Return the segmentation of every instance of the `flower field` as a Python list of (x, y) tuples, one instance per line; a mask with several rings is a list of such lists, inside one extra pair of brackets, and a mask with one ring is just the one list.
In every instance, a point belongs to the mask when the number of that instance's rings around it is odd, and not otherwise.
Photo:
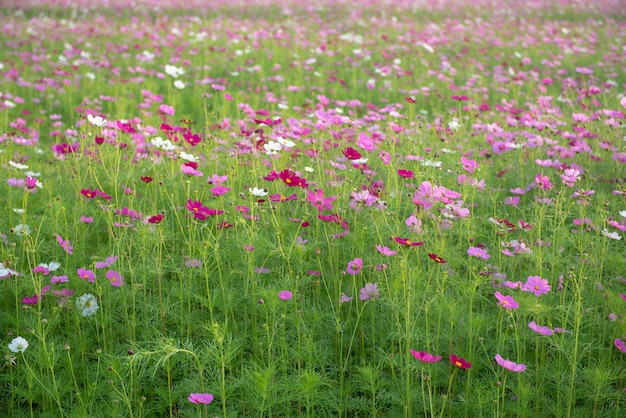
[(4, 355), (0, 364), (0, 412), (11, 417), (623, 417), (626, 413), (626, 12), (621, 0), (424, 1), (258, 0), (209, 1), (143, 0), (134, 1), (7, 0), (0, 7), (0, 325)]

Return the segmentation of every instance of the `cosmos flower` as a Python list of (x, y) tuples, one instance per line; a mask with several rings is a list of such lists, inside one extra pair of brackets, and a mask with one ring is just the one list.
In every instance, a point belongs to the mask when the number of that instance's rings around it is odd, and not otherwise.
[(98, 303), (96, 297), (91, 294), (85, 294), (76, 300), (76, 305), (82, 316), (86, 317), (95, 315), (99, 308)]
[(436, 356), (432, 354), (422, 351), (419, 352), (412, 349), (411, 348), (410, 352), (416, 359), (422, 362), (427, 363), (431, 363), (438, 362), (443, 358), (440, 356)]
[(519, 307), (519, 303), (515, 301), (515, 299), (511, 296), (505, 296), (503, 295), (499, 292), (495, 292), (495, 297), (499, 300), (498, 305), (499, 305), (509, 310), (516, 309)]
[(526, 369), (526, 365), (522, 364), (518, 364), (513, 362), (512, 361), (503, 359), (500, 354), (496, 354), (495, 359), (499, 365), (508, 370), (514, 372), (522, 372)]
[(360, 297), (359, 295), (360, 300), (365, 301), (375, 299), (380, 297), (380, 294), (377, 288), (377, 284), (375, 283), (366, 283), (366, 284), (360, 291)]
[(291, 300), (293, 298), (293, 294), (291, 291), (287, 290), (284, 290), (278, 293), (278, 298), (285, 301)]
[(551, 286), (548, 284), (548, 280), (543, 279), (539, 276), (529, 276), (525, 284), (522, 285), (521, 290), (529, 292), (534, 293), (536, 297), (538, 297), (549, 292), (551, 290)]
[(354, 275), (359, 273), (362, 269), (363, 265), (363, 260), (360, 258), (356, 258), (354, 259), (348, 263), (346, 271), (350, 274)]
[(27, 349), (29, 345), (27, 340), (20, 336), (14, 338), (8, 346), (9, 350), (14, 353), (18, 353), (19, 352), (23, 353)]
[(208, 393), (190, 393), (189, 397), (188, 398), (189, 402), (197, 404), (209, 404), (213, 401), (214, 397), (212, 394)]
[(455, 366), (462, 369), (469, 369), (472, 367), (470, 363), (463, 358), (459, 358), (458, 355), (454, 354), (449, 357), (451, 363)]

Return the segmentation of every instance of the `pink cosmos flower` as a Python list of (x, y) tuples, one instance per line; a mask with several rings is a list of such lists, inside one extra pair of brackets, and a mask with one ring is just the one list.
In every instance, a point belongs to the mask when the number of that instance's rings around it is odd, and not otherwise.
[(53, 284), (65, 282), (69, 282), (69, 277), (64, 275), (62, 276), (52, 276), (50, 283)]
[(549, 292), (551, 290), (551, 286), (548, 284), (548, 280), (543, 279), (539, 276), (529, 276), (525, 284), (521, 286), (521, 290), (529, 292), (534, 293), (536, 297), (538, 297)]
[(189, 402), (197, 404), (209, 404), (214, 400), (214, 396), (212, 394), (208, 393), (190, 393), (189, 397), (188, 398)]
[(307, 192), (307, 201), (317, 208), (318, 211), (321, 212), (326, 209), (327, 210), (333, 210), (333, 206), (331, 202), (337, 199), (337, 196), (324, 197), (322, 189), (317, 189), (314, 193), (310, 188)]
[(391, 160), (391, 156), (389, 152), (382, 150), (379, 153), (379, 157), (383, 162), (386, 165), (390, 164)]
[(191, 165), (183, 164), (181, 167), (182, 172), (187, 175), (190, 176), (195, 176), (199, 177), (204, 175), (203, 173), (192, 166)]
[(348, 263), (347, 267), (347, 271), (348, 273), (353, 275), (357, 274), (362, 270), (363, 264), (363, 260), (360, 258), (356, 258), (354, 259)]
[(293, 294), (291, 291), (287, 290), (284, 290), (278, 293), (278, 298), (285, 301), (291, 300), (293, 298)]
[(343, 292), (339, 300), (339, 303), (345, 303), (350, 302), (353, 298), (348, 296), (344, 293)]
[(542, 174), (537, 174), (535, 178), (535, 184), (539, 187), (544, 190), (549, 190), (553, 188), (553, 185), (548, 177)]
[(622, 353), (626, 353), (626, 343), (619, 338), (614, 339), (614, 343), (617, 349), (621, 351)]
[(226, 193), (231, 190), (230, 188), (220, 185), (210, 189), (210, 192), (215, 196), (220, 196), (225, 194)]
[(228, 180), (228, 176), (224, 175), (225, 176), (221, 176), (217, 174), (212, 174), (211, 178), (207, 179), (208, 183), (211, 184), (216, 185), (216, 186)]
[(500, 293), (501, 292), (495, 291), (495, 297), (499, 300), (498, 305), (499, 305), (509, 310), (516, 309), (519, 307), (519, 303), (515, 301), (515, 299), (511, 296), (505, 296)]
[(477, 247), (470, 247), (467, 251), (467, 255), (477, 257), (485, 260), (489, 259), (491, 256), (487, 252), (487, 251), (481, 248)]
[(175, 113), (175, 109), (171, 106), (165, 104), (161, 104), (159, 107), (159, 112), (160, 112), (165, 115), (168, 115), (173, 116)]
[(531, 321), (528, 325), (531, 329), (541, 335), (545, 336), (549, 336), (553, 335), (554, 331), (550, 328), (546, 326), (542, 326), (538, 325), (535, 321)]
[(96, 268), (100, 269), (109, 267), (110, 266), (118, 259), (118, 256), (116, 256), (112, 255), (112, 256), (105, 258), (107, 259), (103, 262), (99, 261), (100, 262), (96, 262), (95, 267)]
[(427, 363), (431, 363), (438, 362), (443, 358), (440, 356), (436, 356), (432, 354), (422, 351), (419, 352), (412, 349), (411, 348), (410, 352), (416, 359), (422, 362)]
[(514, 372), (522, 372), (526, 370), (526, 365), (522, 364), (518, 364), (513, 362), (512, 361), (503, 359), (500, 354), (496, 354), (495, 359), (499, 365), (508, 370)]
[(378, 298), (380, 297), (380, 294), (377, 288), (377, 284), (375, 283), (366, 283), (364, 287), (360, 290), (360, 297), (359, 295), (360, 300), (365, 301)]
[(34, 273), (40, 273), (43, 275), (48, 275), (50, 272), (50, 270), (44, 266), (40, 266), (42, 265), (38, 266), (32, 269), (33, 274)]
[(570, 169), (565, 169), (563, 173), (561, 175), (562, 183), (568, 186), (569, 187), (573, 187), (576, 181), (578, 181), (580, 177), (581, 172), (578, 169), (574, 168), (568, 168)]
[(470, 160), (463, 156), (461, 158), (461, 162), (464, 170), (470, 173), (473, 173), (479, 166), (477, 162), (473, 160)]
[(386, 246), (376, 245), (376, 249), (383, 255), (388, 256), (388, 257), (393, 256), (397, 254), (397, 252), (392, 250)]
[(124, 277), (118, 272), (114, 270), (108, 270), (106, 273), (106, 277), (110, 282), (111, 285), (115, 287), (120, 287), (125, 284), (124, 283)]
[(92, 283), (95, 281), (95, 273), (88, 269), (80, 268), (78, 269), (77, 270), (77, 274), (81, 279), (86, 280)]

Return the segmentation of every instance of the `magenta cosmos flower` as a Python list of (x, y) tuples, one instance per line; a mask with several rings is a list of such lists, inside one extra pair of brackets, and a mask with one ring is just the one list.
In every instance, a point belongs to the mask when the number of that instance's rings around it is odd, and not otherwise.
[(349, 274), (353, 274), (353, 275), (357, 274), (362, 270), (363, 264), (363, 260), (360, 258), (356, 258), (349, 262), (348, 261), (347, 269), (346, 269)]
[(416, 246), (420, 246), (424, 245), (424, 242), (418, 241), (411, 241), (411, 240), (407, 238), (397, 237), (392, 237), (393, 240), (398, 243), (405, 246), (415, 247)]
[(519, 305), (512, 296), (505, 296), (500, 293), (501, 292), (496, 291), (495, 293), (495, 297), (497, 298), (499, 302), (497, 304), (508, 310), (516, 309), (520, 306)]
[(213, 401), (214, 397), (212, 394), (208, 393), (190, 393), (188, 399), (191, 403), (200, 404), (209, 404)]
[(443, 358), (440, 356), (436, 356), (432, 354), (422, 351), (419, 352), (412, 349), (411, 348), (410, 352), (416, 359), (422, 362), (427, 363), (431, 363), (438, 362)]
[(615, 338), (614, 343), (617, 349), (623, 353), (626, 353), (626, 343), (619, 338)]
[(518, 364), (513, 362), (512, 361), (503, 359), (500, 354), (496, 354), (495, 359), (499, 365), (508, 370), (514, 372), (522, 372), (526, 370), (526, 365), (522, 364)]
[(290, 291), (288, 290), (284, 290), (278, 293), (278, 295), (279, 299), (286, 301), (292, 299), (293, 295), (294, 294)]
[(529, 292), (534, 293), (537, 298), (543, 294), (547, 293), (551, 290), (551, 286), (548, 284), (548, 280), (543, 279), (539, 276), (529, 276), (525, 284), (521, 286), (521, 290)]
[(449, 357), (451, 363), (455, 366), (462, 369), (469, 369), (472, 367), (470, 363), (463, 358), (459, 358), (456, 354), (454, 354)]

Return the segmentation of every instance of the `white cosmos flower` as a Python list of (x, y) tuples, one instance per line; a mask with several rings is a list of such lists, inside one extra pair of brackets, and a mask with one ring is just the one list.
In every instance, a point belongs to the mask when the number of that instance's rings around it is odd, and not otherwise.
[(184, 82), (180, 80), (176, 80), (174, 83), (174, 87), (178, 88), (179, 89), (183, 89), (185, 88), (185, 84)]
[(8, 346), (9, 350), (14, 353), (22, 352), (22, 353), (27, 349), (29, 344), (27, 340), (20, 336), (19, 336), (15, 338), (14, 338)]
[(46, 263), (41, 263), (40, 266), (46, 268), (51, 272), (55, 271), (61, 266), (60, 263), (56, 262), (52, 261), (54, 262)]
[(30, 235), (32, 231), (30, 227), (26, 224), (19, 224), (13, 228), (13, 232), (18, 236), (22, 236), (26, 234)]
[(267, 195), (269, 193), (263, 189), (259, 189), (258, 187), (253, 187), (255, 188), (249, 188), (249, 192), (253, 195), (258, 197), (262, 197)]
[(616, 240), (620, 240), (623, 238), (616, 232), (609, 232), (606, 228), (601, 231), (603, 235), (609, 238)]
[(626, 218), (626, 210), (624, 211), (620, 211), (619, 213), (621, 216)]
[(278, 142), (269, 140), (268, 143), (264, 144), (263, 146), (267, 155), (275, 155), (280, 151), (282, 150), (282, 145)]
[(423, 165), (432, 167), (439, 168), (442, 166), (442, 161), (426, 160), (422, 161)]
[(185, 74), (185, 70), (172, 65), (165, 65), (165, 71), (166, 73), (174, 78), (176, 78), (184, 74)]
[(426, 43), (422, 43), (422, 47), (428, 51), (428, 52), (432, 53), (434, 52), (434, 48), (430, 45)]
[(107, 124), (107, 120), (100, 116), (94, 116), (90, 114), (86, 116), (88, 120), (93, 126), (103, 127)]
[(276, 139), (281, 145), (287, 148), (292, 148), (296, 145), (295, 144), (293, 141), (285, 139), (284, 138), (279, 136)]
[(76, 301), (77, 308), (81, 311), (81, 315), (86, 317), (91, 316), (95, 314), (99, 308), (96, 297), (91, 294), (84, 294), (78, 299)]
[(188, 161), (197, 162), (199, 161), (199, 158), (191, 154), (188, 154), (182, 151), (178, 154), (180, 158)]
[(30, 167), (28, 166), (23, 164), (17, 163), (11, 160), (11, 161), (8, 162), (9, 165), (17, 169), (22, 170), (27, 169)]
[(306, 166), (305, 165), (304, 170), (309, 173), (310, 173), (314, 172), (314, 168)]
[(164, 140), (164, 139), (160, 137), (156, 137), (151, 140), (151, 144), (158, 148), (163, 150), (166, 151), (171, 151), (175, 149), (175, 147), (172, 142), (168, 139)]
[(3, 263), (0, 263), (0, 279), (4, 279), (10, 277), (11, 275), (15, 275), (17, 274), (14, 270), (10, 269), (7, 267), (5, 267)]

